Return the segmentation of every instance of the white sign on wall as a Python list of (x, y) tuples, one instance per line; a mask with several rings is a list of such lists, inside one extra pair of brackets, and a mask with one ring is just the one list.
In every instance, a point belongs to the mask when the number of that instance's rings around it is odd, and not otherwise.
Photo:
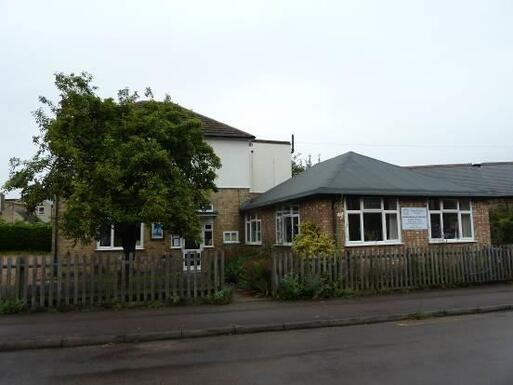
[(405, 207), (401, 208), (401, 212), (402, 230), (424, 230), (428, 229), (427, 212), (426, 208), (421, 208), (415, 207), (409, 208)]

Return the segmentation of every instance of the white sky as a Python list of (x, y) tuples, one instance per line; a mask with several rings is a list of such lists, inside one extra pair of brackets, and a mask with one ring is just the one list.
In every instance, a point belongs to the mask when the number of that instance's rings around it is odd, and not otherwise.
[(275, 1), (182, 1), (16, 1), (0, 0), (0, 185), (8, 175), (8, 159), (13, 156), (27, 158), (34, 152), (31, 137), (38, 132), (30, 112), (38, 107), (38, 95), (54, 97), (53, 74), (58, 71), (73, 72), (87, 71), (93, 74), (103, 96), (114, 96), (117, 90), (126, 86), (140, 90), (149, 85), (158, 98), (168, 92), (176, 103), (266, 139), (288, 140), (293, 132), (296, 136), (296, 151), (325, 159), (351, 150), (400, 165), (415, 164), (513, 160), (513, 1), (417, 1), (411, 0)]

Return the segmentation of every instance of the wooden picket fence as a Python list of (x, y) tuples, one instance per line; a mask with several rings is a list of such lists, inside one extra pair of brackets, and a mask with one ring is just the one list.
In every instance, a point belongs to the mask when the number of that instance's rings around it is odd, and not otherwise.
[(134, 259), (125, 261), (122, 256), (104, 255), (80, 256), (68, 256), (56, 258), (52, 256), (0, 257), (0, 300), (22, 300), (31, 308), (48, 308), (68, 305), (81, 306), (92, 306), (113, 303), (145, 303), (155, 301), (163, 301), (188, 300), (206, 297), (223, 288), (224, 284), (224, 256), (222, 252), (212, 251), (201, 255), (201, 269), (195, 270), (194, 266), (184, 261), (184, 257), (174, 256), (138, 256)]
[(507, 246), (475, 247), (448, 247), (417, 249), (405, 249), (401, 252), (394, 251), (348, 250), (337, 256), (306, 258), (287, 253), (273, 255), (272, 280), (273, 293), (276, 294), (282, 280), (285, 276), (293, 274), (302, 282), (312, 277), (321, 278), (330, 282), (336, 282), (342, 290), (383, 292), (391, 290), (447, 287), (508, 281), (513, 280), (513, 245)]

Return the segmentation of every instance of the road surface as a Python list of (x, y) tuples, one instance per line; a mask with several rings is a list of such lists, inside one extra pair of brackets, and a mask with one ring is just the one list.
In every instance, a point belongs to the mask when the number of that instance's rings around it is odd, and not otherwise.
[(152, 384), (223, 384), (338, 384), (480, 384), (513, 385), (513, 312), (509, 312), (349, 327), (306, 330), (147, 343), (76, 348), (6, 352), (0, 353), (0, 385), (30, 384), (135, 384), (139, 385)]

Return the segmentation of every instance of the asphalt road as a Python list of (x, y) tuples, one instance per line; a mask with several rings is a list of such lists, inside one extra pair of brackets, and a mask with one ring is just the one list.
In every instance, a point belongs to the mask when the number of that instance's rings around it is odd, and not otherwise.
[(12, 352), (0, 353), (0, 384), (10, 385), (21, 384), (199, 384), (203, 385), (216, 384), (394, 384), (480, 384), (509, 385), (513, 383), (513, 312), (360, 326), (220, 337), (124, 345)]

